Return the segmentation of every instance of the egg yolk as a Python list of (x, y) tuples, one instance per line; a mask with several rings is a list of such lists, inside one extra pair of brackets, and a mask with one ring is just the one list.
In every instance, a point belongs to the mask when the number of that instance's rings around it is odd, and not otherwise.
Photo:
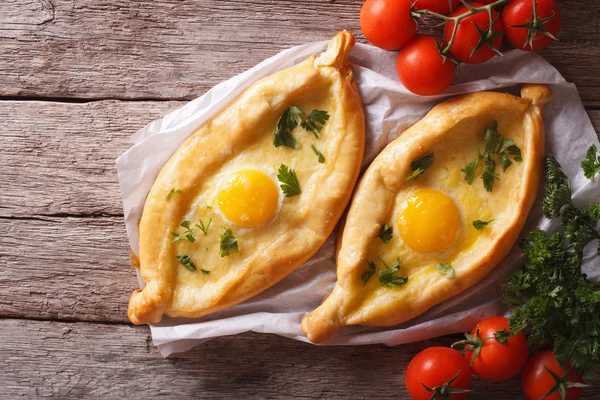
[(237, 225), (243, 227), (254, 227), (265, 223), (271, 218), (277, 209), (279, 197), (279, 191), (276, 185), (270, 177), (261, 171), (255, 170), (242, 170), (235, 173), (219, 192), (217, 197), (219, 208), (222, 213), (228, 220)]
[(460, 217), (459, 212), (452, 198), (440, 191), (433, 189), (419, 189), (406, 200), (404, 207), (397, 217), (397, 224), (400, 236), (407, 246), (420, 253), (429, 253), (442, 252), (450, 246), (456, 237), (460, 224)]

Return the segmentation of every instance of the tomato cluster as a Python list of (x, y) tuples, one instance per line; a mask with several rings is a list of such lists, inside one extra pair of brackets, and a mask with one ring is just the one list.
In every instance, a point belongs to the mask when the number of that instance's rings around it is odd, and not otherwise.
[[(388, 50), (399, 50), (396, 67), (400, 80), (409, 91), (421, 95), (433, 95), (441, 92), (450, 86), (455, 74), (456, 66), (459, 62), (474, 64), (482, 63), (499, 54), (504, 37), (516, 48), (533, 51), (546, 47), (555, 39), (560, 29), (560, 16), (555, 0), (479, 0), (468, 3), (464, 0), (366, 0), (361, 10), (360, 19), (361, 28), (366, 38), (377, 47)], [(424, 15), (443, 20), (443, 37), (439, 38), (429, 35), (417, 35), (418, 22)]]
[(447, 399), (456, 400), (465, 400), (470, 390), (473, 374), (486, 381), (495, 382), (512, 378), (521, 372), (521, 385), (526, 398), (531, 400), (543, 398), (553, 400), (561, 400), (563, 391), (567, 400), (576, 400), (580, 398), (583, 385), (581, 377), (571, 370), (569, 365), (563, 370), (556, 360), (551, 350), (543, 351), (534, 355), (528, 360), (529, 353), (527, 340), (523, 331), (509, 338), (505, 344), (495, 340), (496, 333), (505, 330), (510, 331), (507, 318), (501, 317), (491, 317), (482, 321), (466, 336), (466, 340), (455, 343), (452, 347), (463, 346), (462, 352), (444, 347), (434, 347), (423, 350), (414, 357), (409, 364), (406, 373), (406, 387), (413, 400)]

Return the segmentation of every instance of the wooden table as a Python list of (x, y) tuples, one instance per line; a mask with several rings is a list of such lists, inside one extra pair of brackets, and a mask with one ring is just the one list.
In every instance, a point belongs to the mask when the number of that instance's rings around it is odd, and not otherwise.
[[(347, 347), (318, 347), (270, 335), (246, 334), (214, 340), (183, 354), (164, 360), (152, 345), (149, 328), (129, 325), (126, 313), (129, 294), (137, 284), (129, 259), (114, 159), (130, 146), (130, 135), (148, 122), (205, 93), (210, 87), (293, 45), (330, 38), (337, 30), (348, 28), (363, 42), (358, 20), (361, 1), (289, 0), (216, 1), (148, 0), (4, 0), (0, 1), (0, 329), (0, 398), (52, 396), (58, 398), (142, 398), (162, 394), (172, 397), (225, 398), (408, 398), (403, 383), (406, 364), (420, 350), (431, 345), (449, 345), (456, 336), (392, 348), (381, 346)], [(594, 124), (600, 127), (600, 2), (584, 0), (560, 1), (563, 24), (562, 40), (541, 53), (571, 81), (576, 83)], [(485, 384), (476, 379), (473, 398), (500, 399), (522, 398), (517, 378), (501, 384)], [(600, 388), (587, 390), (586, 398), (600, 398)]]

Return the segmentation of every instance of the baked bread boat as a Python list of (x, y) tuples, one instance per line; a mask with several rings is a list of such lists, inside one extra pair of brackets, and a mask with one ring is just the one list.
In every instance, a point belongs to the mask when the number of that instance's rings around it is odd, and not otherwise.
[(242, 302), (275, 284), (308, 260), (322, 245), (331, 233), (350, 199), (358, 175), (364, 152), (364, 117), (362, 104), (348, 58), (355, 41), (350, 32), (342, 31), (332, 39), (326, 51), (319, 56), (314, 55), (294, 67), (278, 72), (255, 83), (215, 116), (190, 135), (162, 169), (148, 194), (140, 223), (140, 271), (145, 287), (134, 292), (130, 299), (128, 314), (133, 324), (158, 323), (165, 314), (174, 317), (200, 317)]
[(414, 318), (435, 305), (460, 293), (482, 279), (505, 257), (517, 239), (536, 196), (541, 174), (544, 149), (544, 131), (541, 107), (552, 97), (549, 88), (543, 85), (525, 85), (521, 91), (521, 97), (495, 92), (474, 93), (450, 99), (436, 106), (422, 119), (389, 144), (368, 168), (356, 189), (338, 245), (336, 286), (323, 303), (302, 321), (302, 329), (310, 340), (317, 343), (326, 341), (343, 325), (393, 326)]

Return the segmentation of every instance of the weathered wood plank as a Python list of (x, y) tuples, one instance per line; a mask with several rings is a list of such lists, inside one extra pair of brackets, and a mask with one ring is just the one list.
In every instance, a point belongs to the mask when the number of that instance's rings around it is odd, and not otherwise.
[(46, 319), (127, 322), (127, 302), (132, 290), (138, 287), (134, 269), (129, 264), (129, 253), (123, 220), (119, 217), (89, 218), (65, 218), (41, 217), (14, 219), (0, 217), (0, 257), (2, 261), (0, 271), (0, 317), (11, 317)]
[[(344, 27), (355, 33), (361, 42), (365, 42), (359, 28), (359, 13), (362, 2), (354, 0), (303, 0), (203, 1), (149, 0), (132, 2), (124, 0), (8, 0), (0, 4), (0, 84), (0, 96), (33, 96), (87, 98), (124, 98), (193, 99), (221, 81), (243, 71), (285, 48), (310, 41), (325, 40)], [(600, 2), (583, 0), (561, 0), (562, 31), (560, 41), (542, 53), (570, 80), (576, 83), (587, 105), (600, 105), (599, 43), (600, 39)]]
[[(164, 394), (171, 398), (234, 399), (285, 399), (289, 398), (310, 399), (318, 398), (339, 399), (409, 399), (404, 385), (406, 365), (419, 350), (435, 345), (448, 346), (456, 337), (446, 337), (392, 348), (383, 346), (339, 347), (318, 347), (271, 335), (247, 334), (213, 340), (197, 347), (193, 350), (168, 359), (163, 359), (152, 345), (148, 328), (104, 324), (47, 322), (5, 319), (0, 324), (0, 384), (3, 389), (0, 398), (28, 397), (85, 398), (147, 398)], [(501, 383), (486, 383), (474, 378), (475, 391), (469, 399), (522, 399), (519, 382), (517, 378)], [(600, 387), (585, 389), (586, 398), (599, 398)]]
[[(0, 101), (0, 105), (0, 165), (0, 217), (69, 214), (98, 214), (121, 215), (122, 207), (114, 162), (115, 158), (130, 146), (130, 135), (148, 122), (183, 104), (179, 102), (137, 102), (103, 101), (80, 104), (65, 103)], [(600, 110), (591, 110), (589, 113), (596, 128), (600, 132)]]
[(22, 102), (4, 101), (0, 103), (0, 176), (0, 216), (19, 216), (65, 214), (122, 214), (122, 207), (114, 160), (131, 146), (130, 136), (147, 123), (184, 104), (177, 102), (137, 102), (105, 101), (80, 104), (26, 101)]

